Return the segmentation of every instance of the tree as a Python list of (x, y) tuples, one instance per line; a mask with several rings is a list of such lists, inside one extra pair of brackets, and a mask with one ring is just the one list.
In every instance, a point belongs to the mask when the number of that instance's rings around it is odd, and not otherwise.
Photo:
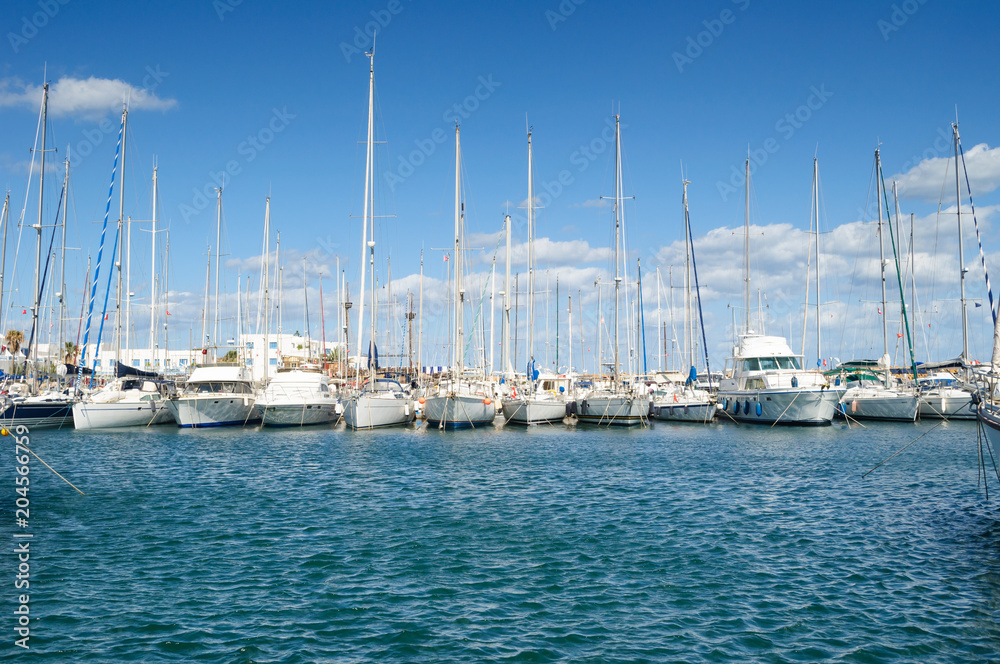
[(223, 358), (223, 362), (228, 363), (235, 363), (237, 360), (237, 350), (229, 350)]
[(75, 364), (80, 347), (72, 342), (64, 342), (64, 362), (68, 364)]
[(24, 340), (24, 335), (22, 331), (12, 329), (7, 332), (5, 336), (5, 339), (8, 349), (15, 356)]

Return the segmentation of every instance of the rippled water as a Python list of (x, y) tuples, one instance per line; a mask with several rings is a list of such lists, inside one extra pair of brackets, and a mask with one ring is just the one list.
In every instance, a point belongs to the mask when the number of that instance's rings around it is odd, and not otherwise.
[[(745, 661), (947, 662), (997, 660), (1000, 648), (1000, 487), (992, 476), (989, 502), (977, 485), (975, 427), (967, 422), (940, 426), (865, 480), (861, 474), (926, 430), (930, 425), (869, 425), (868, 429), (658, 425), (648, 430), (543, 427), (466, 432), (408, 430), (353, 432), (333, 428), (271, 431), (150, 429), (125, 433), (34, 432), (34, 450), (87, 494), (82, 497), (32, 460), (32, 654), (38, 662), (712, 662)], [(9, 462), (2, 519), (12, 521), (13, 473)], [(5, 611), (6, 655), (15, 653), (10, 611)], [(12, 607), (16, 593), (6, 581), (5, 607)], [(7, 555), (7, 577), (17, 564)]]

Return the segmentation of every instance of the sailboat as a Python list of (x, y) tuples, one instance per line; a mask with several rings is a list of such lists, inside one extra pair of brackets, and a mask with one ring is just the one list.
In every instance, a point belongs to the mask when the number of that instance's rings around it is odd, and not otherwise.
[(32, 325), (28, 346), (25, 352), (25, 366), (32, 365), (30, 391), (27, 396), (13, 396), (5, 395), (0, 403), (0, 425), (7, 428), (21, 425), (33, 428), (60, 428), (72, 425), (72, 411), (73, 399), (65, 393), (55, 390), (39, 391), (39, 377), (41, 366), (38, 360), (39, 315), (42, 302), (42, 293), (45, 281), (40, 281), (42, 269), (41, 265), (44, 188), (48, 91), (48, 83), (44, 83), (41, 110), (41, 139), (38, 212), (36, 231), (36, 249), (32, 312)]
[(649, 410), (649, 402), (647, 397), (636, 392), (632, 383), (626, 384), (621, 372), (619, 341), (622, 273), (623, 198), (620, 127), (620, 117), (615, 115), (615, 174), (616, 188), (614, 210), (615, 249), (614, 253), (615, 269), (615, 298), (612, 377), (610, 386), (595, 388), (578, 401), (578, 422), (613, 426), (633, 426), (645, 423)]
[[(174, 419), (165, 405), (169, 395), (168, 385), (153, 372), (142, 371), (126, 365), (116, 359), (116, 375), (114, 380), (73, 405), (73, 418), (75, 429), (115, 428), (170, 423)], [(155, 245), (157, 217), (157, 172), (154, 167), (153, 178), (153, 206), (152, 255), (155, 261)], [(124, 221), (124, 193), (120, 183), (121, 190), (119, 232), (123, 223), (134, 223)], [(120, 316), (116, 316), (119, 340), (122, 334)], [(130, 293), (130, 280), (125, 278), (124, 293)], [(119, 267), (119, 295), (122, 291), (121, 274)], [(131, 250), (130, 243), (126, 240), (126, 257)], [(125, 136), (123, 131), (122, 151), (125, 152)], [(155, 307), (155, 291), (150, 304)], [(130, 302), (126, 302), (126, 307), (130, 307)], [(127, 257), (126, 265), (131, 263)]]
[[(374, 87), (373, 60), (374, 48), (367, 53), (370, 63), (368, 120), (362, 253), (362, 289), (364, 288), (365, 252), (370, 273), (370, 299), (369, 304), (370, 316), (367, 378), (358, 390), (345, 399), (342, 404), (344, 421), (352, 429), (370, 429), (407, 424), (415, 419), (415, 409), (411, 396), (406, 394), (398, 382), (378, 376), (377, 326), (375, 264), (374, 187)], [(364, 312), (364, 293), (362, 292), (359, 310), (358, 339), (358, 348), (361, 348)], [(361, 371), (360, 366), (357, 373), (359, 382)]]
[[(875, 169), (876, 187), (881, 285), (881, 304), (880, 313), (882, 320), (883, 342), (883, 354), (877, 364), (877, 370), (882, 373), (879, 380), (862, 379), (849, 383), (841, 399), (841, 412), (854, 419), (915, 421), (918, 414), (918, 398), (914, 389), (904, 387), (892, 376), (888, 340), (888, 319), (886, 288), (886, 264), (883, 238), (885, 234), (883, 226), (882, 204), (885, 193), (880, 160), (880, 150), (875, 150)], [(893, 239), (894, 255), (893, 263), (898, 266), (895, 249), (895, 243)], [(903, 304), (903, 313), (905, 321), (905, 304)], [(889, 236), (893, 237), (890, 225)], [(914, 367), (914, 380), (917, 373)]]
[(451, 331), (452, 359), (449, 377), (430, 390), (423, 404), (424, 416), (429, 426), (441, 429), (473, 428), (491, 424), (497, 415), (492, 386), (475, 372), (469, 375), (465, 372), (464, 295), (462, 277), (464, 258), (464, 237), (463, 208), (461, 196), (461, 159), (459, 127), (456, 122), (455, 134), (456, 139), (455, 219), (453, 285), (454, 327)]
[(961, 146), (957, 121), (953, 125), (955, 168), (956, 208), (958, 232), (960, 296), (962, 327), (962, 353), (959, 360), (965, 373), (963, 381), (957, 381), (951, 374), (923, 379), (919, 401), (919, 417), (933, 419), (973, 419), (977, 416), (972, 400), (976, 388), (969, 384), (969, 365), (971, 359), (969, 355), (968, 320), (965, 283), (964, 245), (963, 241), (961, 188), (959, 173), (959, 159), (961, 152)]
[[(501, 399), (503, 414), (506, 422), (527, 425), (560, 421), (566, 414), (566, 403), (565, 398), (568, 394), (567, 384), (560, 385), (562, 392), (550, 388), (539, 389), (541, 379), (535, 367), (534, 346), (534, 269), (534, 238), (535, 234), (534, 215), (533, 166), (532, 160), (531, 129), (528, 133), (528, 219), (527, 227), (528, 237), (528, 328), (529, 332), (528, 349), (529, 360), (526, 374), (527, 382), (520, 393), (513, 387), (510, 395)], [(547, 381), (551, 387), (557, 378), (553, 376), (546, 376)], [(510, 249), (508, 244), (507, 254), (509, 257)], [(508, 282), (509, 280), (509, 258), (508, 260)]]
[(801, 363), (802, 356), (794, 354), (785, 338), (756, 333), (750, 326), (750, 230), (749, 219), (750, 177), (749, 158), (746, 164), (744, 262), (744, 329), (731, 356), (727, 361), (717, 398), (721, 408), (737, 421), (767, 424), (800, 425), (830, 425), (842, 391), (830, 385), (826, 377), (817, 372), (804, 370)]
[[(650, 414), (658, 420), (672, 421), (709, 422), (716, 417), (717, 403), (711, 391), (697, 388), (697, 369), (695, 368), (693, 322), (691, 279), (694, 254), (693, 238), (690, 226), (687, 193), (687, 187), (689, 183), (686, 179), (683, 184), (683, 207), (686, 251), (685, 260), (685, 307), (684, 314), (686, 349), (690, 367), (689, 375), (683, 383), (671, 381), (660, 383), (654, 392)], [(701, 320), (701, 302), (699, 294), (697, 298), (699, 318)], [(704, 345), (705, 335), (703, 324), (701, 330)], [(706, 365), (708, 377), (711, 382), (711, 373)], [(695, 285), (697, 291), (697, 279)], [(696, 276), (696, 265), (694, 271)]]

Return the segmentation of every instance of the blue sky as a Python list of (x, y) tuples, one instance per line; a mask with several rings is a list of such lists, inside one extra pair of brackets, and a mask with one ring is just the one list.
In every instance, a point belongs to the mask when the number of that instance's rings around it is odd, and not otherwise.
[[(544, 205), (538, 216), (539, 268), (582, 297), (588, 326), (596, 319), (594, 279), (610, 269), (611, 212), (599, 197), (613, 194), (613, 164), (606, 130), (615, 111), (622, 117), (630, 250), (648, 272), (679, 264), (681, 168), (687, 180), (714, 364), (722, 364), (732, 335), (730, 304), (739, 304), (742, 238), (728, 231), (743, 224), (742, 168), (749, 149), (753, 159), (754, 283), (768, 300), (771, 333), (791, 334), (794, 348), (800, 345), (806, 235), (808, 229), (813, 156), (819, 157), (823, 199), (821, 213), (823, 298), (837, 302), (824, 324), (824, 357), (881, 355), (881, 334), (869, 272), (873, 234), (865, 214), (874, 148), (881, 143), (884, 175), (903, 178), (902, 211), (917, 217), (918, 301), (926, 343), (917, 342), (920, 359), (953, 358), (958, 317), (954, 215), (935, 214), (955, 203), (941, 168), (957, 106), (965, 151), (986, 144), (968, 163), (989, 266), (1000, 274), (992, 223), (1000, 178), (996, 113), (998, 92), (985, 72), (998, 61), (995, 4), (923, 2), (766, 3), (750, 0), (697, 3), (611, 3), (598, 0), (493, 4), (401, 0), (292, 6), (244, 0), (161, 3), (42, 2), (11, 2), (0, 62), (0, 172), (15, 211), (35, 220), (37, 190), (24, 202), (43, 73), (52, 86), (49, 145), (73, 152), (69, 246), (83, 248), (68, 259), (69, 310), (78, 311), (87, 252), (96, 252), (123, 89), (132, 89), (131, 149), (124, 166), (126, 215), (149, 220), (151, 165), (158, 164), (161, 220), (170, 228), (171, 347), (199, 336), (207, 246), (215, 242), (213, 187), (229, 166), (224, 189), (226, 293), (236, 291), (236, 272), (253, 273), (261, 248), (265, 197), (269, 196), (285, 265), (285, 329), (301, 327), (301, 263), (305, 259), (314, 313), (318, 273), (323, 272), (325, 305), (332, 320), (337, 256), (357, 292), (367, 93), (367, 59), (371, 29), (377, 26), (376, 83), (378, 110), (380, 212), (379, 256), (391, 255), (396, 295), (415, 287), (422, 246), (434, 300), (446, 275), (439, 248), (451, 244), (455, 116), (460, 115), (468, 227), (474, 245), (490, 248), (473, 257), (473, 271), (481, 276), (488, 268), (504, 213), (527, 199), (525, 123), (533, 127), (536, 194)], [(137, 233), (132, 267), (138, 322), (149, 299), (149, 233)], [(988, 357), (990, 331), (984, 307), (970, 313), (974, 355)], [(969, 298), (985, 297), (974, 239), (966, 238)], [(654, 279), (646, 275), (644, 289), (648, 348), (656, 345)], [(14, 280), (27, 294), (34, 240), (26, 233)], [(62, 166), (47, 177), (46, 216), (54, 216)], [(8, 297), (7, 328), (19, 326), (24, 296)], [(444, 363), (443, 339), (427, 344), (426, 363)], [(443, 334), (442, 315), (424, 320), (428, 336)], [(554, 304), (550, 305), (548, 365), (554, 361)], [(584, 328), (586, 346), (596, 351), (593, 329)]]

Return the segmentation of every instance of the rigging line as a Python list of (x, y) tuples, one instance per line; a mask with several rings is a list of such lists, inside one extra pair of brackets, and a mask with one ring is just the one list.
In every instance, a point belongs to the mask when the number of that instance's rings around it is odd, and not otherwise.
[[(964, 151), (959, 138), (958, 144), (967, 187), (977, 240), (979, 248), (980, 257), (984, 272), (994, 327), (996, 326), (997, 318), (997, 309), (994, 303), (994, 299), (988, 273), (978, 224), (975, 213), (975, 209), (971, 191), (971, 186), (965, 162)], [(961, 205), (961, 201), (958, 201), (957, 205)]]
[[(92, 287), (81, 357), (85, 355), (88, 341), (95, 298), (99, 281), (99, 275), (112, 197), (124, 132), (126, 117), (124, 112), (120, 129), (113, 167), (99, 249)], [(110, 290), (111, 279), (114, 274), (114, 270), (109, 270), (109, 274), (101, 320), (99, 325), (97, 342), (93, 356), (93, 367), (88, 386), (92, 385), (97, 364), (103, 330), (104, 316), (107, 309), (108, 297)], [(117, 253), (119, 232), (116, 232), (111, 257), (113, 263)], [(81, 363), (78, 370), (77, 390), (82, 378), (83, 364)]]
[[(52, 250), (56, 231), (65, 193), (65, 186), (60, 195), (56, 213), (56, 223), (52, 227), (49, 246), (47, 251), (46, 260), (37, 296), (38, 308), (43, 310), (43, 295), (49, 267), (52, 257)], [(35, 338), (37, 321), (40, 321), (40, 310), (34, 317), (29, 337), (27, 349), (29, 355)]]
[(915, 439), (900, 449), (868, 471), (862, 475), (862, 480), (870, 474), (904, 451), (909, 447), (934, 430), (946, 422), (946, 420), (942, 420), (942, 421), (930, 428)]

